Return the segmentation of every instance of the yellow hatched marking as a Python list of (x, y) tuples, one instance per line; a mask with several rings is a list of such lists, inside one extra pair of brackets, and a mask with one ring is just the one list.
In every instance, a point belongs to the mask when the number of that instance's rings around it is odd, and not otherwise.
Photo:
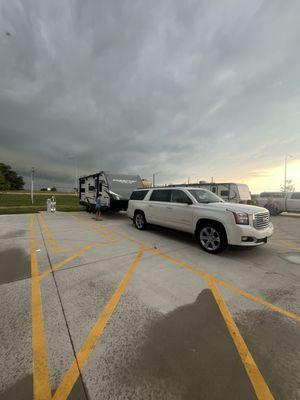
[(53, 266), (51, 270), (51, 268), (47, 270), (38, 276), (38, 279), (41, 280), (46, 276), (51, 273), (52, 269), (54, 271), (59, 269), (67, 264), (71, 261), (77, 258), (95, 246), (91, 245), (87, 245), (74, 254), (70, 256), (58, 263), (54, 265)]
[(77, 363), (75, 359), (64, 376), (52, 399), (55, 400), (66, 400), (79, 376), (78, 364), (81, 371), (83, 369), (89, 357), (97, 342), (100, 338), (104, 330), (107, 323), (114, 311), (133, 274), (134, 271), (145, 249), (141, 247), (131, 264), (129, 269), (111, 298), (105, 307), (99, 318), (91, 330), (86, 340), (79, 351), (76, 356)]
[(238, 351), (243, 364), (254, 389), (256, 393), (258, 400), (275, 400), (271, 392), (253, 358), (246, 344), (237, 327), (231, 314), (218, 289), (213, 278), (209, 275), (205, 277), (209, 284), (209, 286), (217, 303), (224, 320), (227, 326), (229, 332), (236, 347)]
[(33, 384), (34, 400), (46, 400), (51, 399), (51, 395), (50, 378), (48, 366), (46, 344), (42, 305), (41, 293), (38, 276), (39, 270), (36, 252), (34, 217), (30, 216), (30, 243), (31, 263), (32, 285), (32, 337), (33, 359)]

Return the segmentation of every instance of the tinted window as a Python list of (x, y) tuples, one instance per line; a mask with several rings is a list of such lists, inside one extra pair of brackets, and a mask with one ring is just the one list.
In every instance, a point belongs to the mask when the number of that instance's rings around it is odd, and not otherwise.
[(81, 187), (80, 190), (81, 193), (84, 193), (85, 192), (85, 188)]
[(292, 194), (291, 199), (300, 199), (300, 192), (296, 192)]
[(132, 192), (131, 197), (130, 195), (130, 200), (143, 200), (148, 192), (150, 191), (148, 190), (138, 190), (140, 191), (136, 191)]
[(178, 203), (191, 203), (191, 200), (189, 198), (183, 191), (179, 190), (172, 190), (171, 197), (171, 202)]
[(171, 194), (171, 190), (153, 190), (153, 191), (150, 197), (150, 200), (153, 201), (170, 202)]
[(223, 202), (223, 200), (219, 197), (213, 193), (207, 190), (203, 189), (190, 189), (189, 191), (199, 204), (200, 203), (208, 203), (219, 202)]
[(95, 187), (91, 185), (89, 185), (89, 191), (94, 191), (95, 189)]
[(220, 194), (222, 195), (220, 196), (224, 196), (228, 197), (229, 195), (229, 191), (227, 190), (222, 190)]

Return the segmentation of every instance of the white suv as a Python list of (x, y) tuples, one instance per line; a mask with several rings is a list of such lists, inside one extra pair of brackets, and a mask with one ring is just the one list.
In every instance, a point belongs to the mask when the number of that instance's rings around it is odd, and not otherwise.
[(147, 229), (147, 223), (166, 227), (195, 234), (204, 250), (210, 253), (216, 254), (224, 250), (228, 245), (249, 246), (256, 246), (267, 242), (267, 238), (271, 237), (273, 230), (273, 226), (270, 221), (270, 215), (268, 210), (264, 208), (250, 205), (226, 203), (219, 197), (206, 189), (191, 187), (176, 187), (172, 188), (156, 188), (135, 190), (132, 194), (129, 203), (127, 213), (134, 222), (137, 229), (142, 230)]

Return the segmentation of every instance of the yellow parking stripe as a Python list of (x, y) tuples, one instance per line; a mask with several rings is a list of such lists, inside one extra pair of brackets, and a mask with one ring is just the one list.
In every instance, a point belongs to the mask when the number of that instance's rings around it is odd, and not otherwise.
[(38, 279), (41, 280), (50, 273), (51, 273), (52, 270), (57, 270), (62, 267), (69, 263), (71, 261), (75, 259), (89, 250), (95, 246), (93, 245), (88, 245), (84, 247), (77, 252), (58, 263), (54, 265), (53, 265), (52, 269), (49, 269), (44, 272), (38, 276)]
[(38, 277), (39, 270), (36, 252), (34, 217), (31, 215), (30, 222), (30, 243), (31, 263), (32, 285), (32, 337), (33, 359), (33, 384), (34, 400), (46, 400), (51, 399), (51, 395), (50, 378), (47, 359), (46, 342), (42, 306), (41, 292)]
[(286, 247), (292, 250), (299, 251), (300, 251), (300, 246), (299, 246), (295, 243), (285, 240), (281, 239), (275, 239), (275, 243), (276, 242), (283, 247), (286, 248)]
[(206, 278), (209, 284), (209, 286), (218, 305), (221, 313), (226, 324), (229, 332), (238, 351), (249, 378), (252, 384), (257, 396), (258, 400), (275, 400), (271, 392), (255, 362), (248, 348), (237, 327), (231, 314), (218, 289), (215, 283), (215, 281), (209, 274)]
[(78, 364), (81, 371), (83, 369), (92, 351), (103, 332), (107, 323), (119, 302), (119, 301), (129, 282), (137, 265), (145, 250), (142, 246), (131, 264), (129, 269), (111, 298), (105, 307), (99, 318), (93, 327), (84, 343), (80, 349), (76, 356), (77, 360), (74, 360), (69, 369), (64, 376), (52, 399), (55, 400), (66, 400), (79, 376)]
[[(288, 317), (299, 322), (300, 322), (300, 316), (294, 313), (288, 311), (280, 307), (276, 306), (257, 296), (255, 296), (238, 287), (221, 280), (209, 274), (211, 277), (224, 286), (226, 285), (226, 288), (232, 291), (238, 292), (241, 295), (251, 300), (259, 303), (270, 309)], [(113, 232), (120, 235), (127, 239), (138, 243), (139, 245), (144, 246), (145, 250), (149, 250), (154, 253), (157, 254), (173, 263), (182, 267), (198, 275), (202, 276), (207, 275), (207, 272), (198, 268), (194, 267), (187, 263), (183, 261), (177, 259), (165, 253), (158, 249), (148, 246), (141, 242), (131, 238), (116, 231)], [(73, 217), (78, 219), (82, 221), (82, 222), (86, 221), (86, 218), (73, 215)], [(88, 223), (84, 224), (89, 227)]]
[(290, 318), (295, 320), (296, 321), (300, 322), (300, 316), (292, 312), (283, 309), (273, 304), (268, 302), (261, 298), (253, 295), (252, 294), (241, 289), (240, 288), (228, 283), (218, 279), (215, 279), (217, 283), (228, 289), (241, 295), (246, 298), (259, 303), (266, 307), (267, 307)]
[(57, 254), (60, 250), (55, 240), (52, 235), (51, 231), (50, 231), (42, 214), (39, 214), (38, 218), (39, 218), (41, 226), (49, 242), (53, 252)]

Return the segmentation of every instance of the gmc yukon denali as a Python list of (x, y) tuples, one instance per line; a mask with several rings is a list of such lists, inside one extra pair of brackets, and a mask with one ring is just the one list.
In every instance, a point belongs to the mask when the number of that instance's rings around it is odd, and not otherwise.
[(226, 249), (227, 245), (250, 246), (257, 246), (267, 242), (267, 239), (273, 234), (273, 226), (270, 221), (270, 212), (265, 208), (249, 205), (227, 203), (213, 193), (205, 189), (189, 187), (173, 187), (171, 188), (161, 188), (141, 189), (133, 191), (128, 206), (127, 214), (133, 221), (136, 228), (140, 230), (146, 230), (148, 223), (195, 234), (203, 250), (212, 254), (216, 254)]

